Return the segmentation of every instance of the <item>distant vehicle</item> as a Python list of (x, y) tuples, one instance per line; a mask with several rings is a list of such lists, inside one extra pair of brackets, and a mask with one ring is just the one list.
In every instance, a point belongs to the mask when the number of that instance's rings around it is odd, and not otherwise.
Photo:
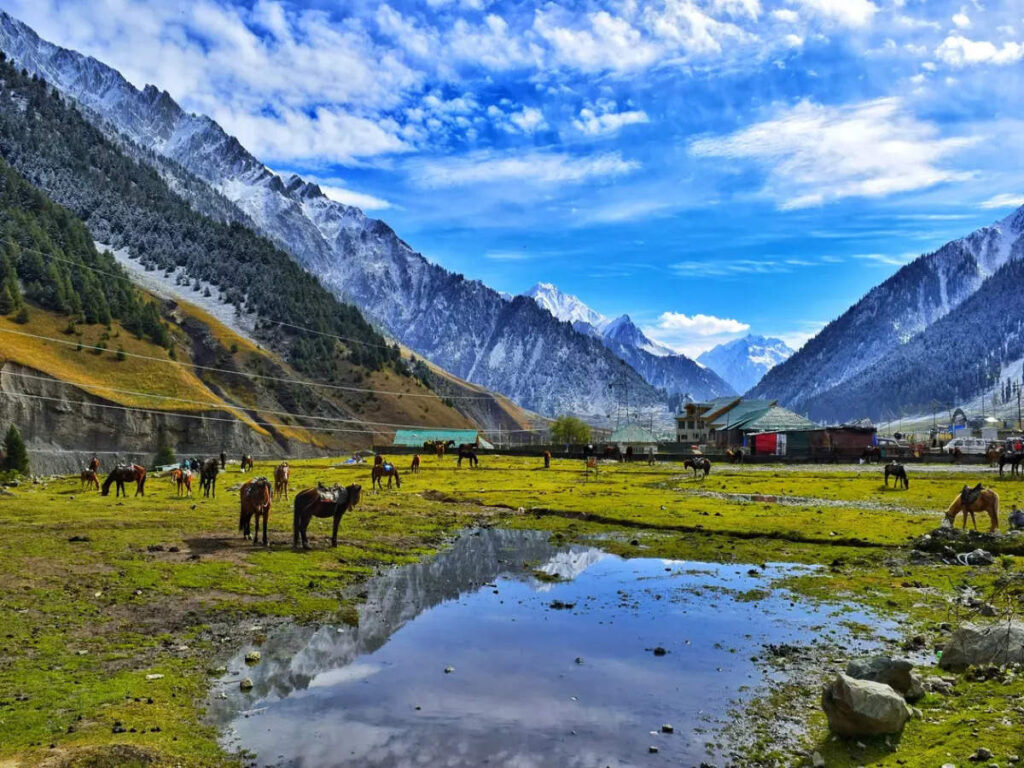
[(952, 454), (958, 447), (962, 454), (979, 455), (983, 455), (987, 452), (989, 444), (986, 440), (980, 438), (968, 437), (957, 437), (949, 441), (942, 449), (944, 453)]
[(877, 443), (878, 447), (888, 450), (906, 450), (910, 447), (907, 442), (892, 437), (878, 436), (877, 439)]

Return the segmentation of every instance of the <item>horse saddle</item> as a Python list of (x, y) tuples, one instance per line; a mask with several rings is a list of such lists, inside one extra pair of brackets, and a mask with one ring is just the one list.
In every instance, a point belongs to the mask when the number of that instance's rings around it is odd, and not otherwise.
[(344, 503), (347, 499), (347, 489), (338, 487), (330, 489), (320, 484), (317, 489), (320, 501), (331, 504)]
[(965, 485), (962, 490), (960, 496), (962, 508), (967, 509), (979, 499), (982, 491), (982, 484), (978, 483), (975, 487), (971, 488)]
[(385, 472), (390, 472), (394, 471), (394, 466), (391, 462), (387, 462), (383, 464), (383, 468)]

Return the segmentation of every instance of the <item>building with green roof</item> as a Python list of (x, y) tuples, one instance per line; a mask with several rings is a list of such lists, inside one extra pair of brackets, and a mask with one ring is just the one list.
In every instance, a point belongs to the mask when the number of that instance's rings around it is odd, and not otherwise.
[(494, 447), (483, 438), (479, 431), (472, 429), (400, 429), (396, 431), (392, 444), (394, 446), (422, 448), (426, 442), (444, 442), (453, 441), (456, 445), (477, 442), (481, 448), (489, 449)]

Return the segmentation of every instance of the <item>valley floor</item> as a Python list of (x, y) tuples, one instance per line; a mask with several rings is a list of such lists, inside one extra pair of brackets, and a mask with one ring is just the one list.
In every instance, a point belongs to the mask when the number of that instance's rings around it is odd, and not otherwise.
[[(456, 469), (454, 459), (425, 458), (420, 474), (403, 474), (402, 489), (369, 493), (369, 467), (337, 467), (331, 459), (293, 463), (293, 490), (321, 481), (364, 484), (361, 505), (343, 519), (338, 549), (330, 549), (328, 521), (312, 522), (312, 552), (291, 550), (291, 503), (276, 501), (271, 518), (271, 548), (254, 547), (237, 533), (237, 464), (221, 475), (216, 499), (177, 498), (168, 479), (151, 476), (145, 498), (113, 499), (80, 489), (78, 478), (54, 478), (10, 488), (0, 499), (0, 766), (69, 765), (237, 765), (245, 759), (223, 753), (202, 711), (214, 670), (244, 642), (258, 642), (269, 626), (282, 621), (341, 622), (354, 620), (360, 583), (381, 567), (411, 562), (441, 548), (461, 529), (484, 524), (544, 530), (560, 541), (587, 540), (620, 555), (737, 563), (794, 562), (823, 566), (764, 587), (850, 603), (896, 622), (902, 641), (920, 635), (924, 643), (916, 657), (927, 677), (944, 634), (939, 625), (973, 618), (961, 599), (967, 586), (1003, 614), (1020, 613), (1024, 591), (1021, 556), (1005, 555), (988, 567), (971, 568), (910, 560), (911, 540), (935, 528), (959, 488), (980, 478), (1000, 492), (1004, 518), (1013, 504), (1024, 504), (1024, 482), (1000, 479), (984, 467), (912, 472), (909, 491), (882, 488), (880, 468), (816, 466), (792, 467), (715, 467), (707, 481), (696, 480), (678, 465), (602, 465), (599, 475), (586, 477), (579, 461), (557, 460), (545, 471), (537, 459), (482, 456), (479, 470)], [(736, 713), (745, 755), (731, 765), (802, 765), (816, 749), (830, 766), (963, 766), (977, 747), (990, 748), (998, 765), (1024, 752), (1020, 726), (1024, 680), (973, 682), (960, 676), (950, 697), (929, 693), (898, 743), (830, 739), (818, 705), (821, 681), (845, 666), (846, 658), (817, 658), (815, 667), (775, 676), (779, 683), (769, 695)], [(783, 717), (802, 724), (795, 735), (783, 739), (777, 725)], [(273, 466), (256, 464), (255, 474), (272, 475)]]

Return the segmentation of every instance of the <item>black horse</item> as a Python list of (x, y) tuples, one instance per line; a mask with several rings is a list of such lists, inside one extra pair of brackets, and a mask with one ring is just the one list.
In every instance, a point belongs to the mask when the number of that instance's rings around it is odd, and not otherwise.
[(342, 516), (356, 506), (361, 497), (361, 486), (356, 484), (343, 487), (337, 485), (329, 489), (321, 485), (316, 488), (307, 489), (297, 494), (294, 499), (293, 528), (293, 547), (299, 547), (300, 538), (303, 549), (309, 549), (307, 534), (308, 525), (312, 517), (326, 518), (333, 517), (333, 528), (331, 546), (336, 548), (338, 530)]
[(1003, 478), (1004, 468), (1008, 464), (1010, 467), (1011, 477), (1015, 477), (1020, 471), (1022, 460), (1024, 460), (1024, 453), (1016, 452), (1008, 452), (1004, 450), (1000, 453), (998, 461), (999, 465), (999, 477)]
[(701, 479), (705, 479), (711, 471), (711, 461), (705, 457), (695, 457), (693, 458), (689, 458), (684, 461), (684, 468), (693, 469), (695, 479), (699, 472), (704, 472)]
[(734, 464), (742, 464), (744, 455), (742, 448), (737, 448), (733, 449), (728, 449), (727, 452), (729, 463)]
[(867, 446), (862, 453), (861, 459), (862, 463), (868, 463), (879, 462), (883, 459), (881, 446)]
[(463, 445), (459, 447), (458, 454), (457, 467), (461, 467), (461, 464), (464, 458), (469, 462), (469, 466), (473, 468), (477, 467), (479, 462), (476, 453), (471, 446)]
[(904, 465), (899, 464), (894, 461), (892, 461), (884, 467), (884, 484), (888, 488), (888, 480), (891, 475), (894, 479), (894, 489), (902, 485), (905, 490), (909, 490), (909, 480)]
[(203, 490), (204, 497), (216, 496), (215, 488), (217, 476), (220, 470), (220, 465), (217, 458), (210, 458), (203, 462), (200, 472), (200, 484)]

